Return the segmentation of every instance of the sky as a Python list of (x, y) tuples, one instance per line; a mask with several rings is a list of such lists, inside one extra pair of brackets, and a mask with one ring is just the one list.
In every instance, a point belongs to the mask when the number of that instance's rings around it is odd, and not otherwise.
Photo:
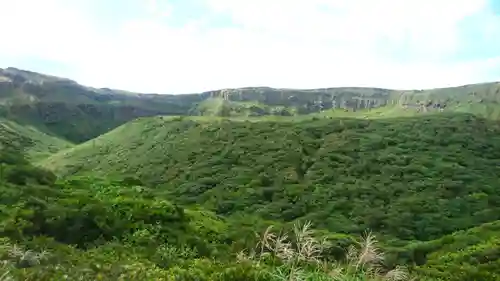
[(88, 86), (113, 88), (146, 93), (191, 93), (217, 89), (250, 86), (264, 86), (290, 88), (314, 88), (348, 86), (364, 86), (400, 89), (419, 89), (451, 86), (500, 80), (500, 0), (192, 0), (0, 0), (0, 68), (15, 67), (69, 78)]

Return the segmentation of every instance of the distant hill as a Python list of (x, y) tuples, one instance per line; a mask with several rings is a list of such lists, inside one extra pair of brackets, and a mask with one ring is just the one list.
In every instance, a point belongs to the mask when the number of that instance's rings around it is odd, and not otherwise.
[(177, 102), (161, 96), (151, 95), (130, 94), (125, 92), (106, 89), (95, 89), (79, 85), (73, 81), (16, 69), (9, 68), (0, 71), (0, 95), (0, 116), (20, 123), (34, 126), (45, 132), (59, 136), (73, 142), (81, 142), (93, 138), (137, 117), (146, 116), (152, 116), (160, 114), (183, 114), (188, 109)]
[(263, 116), (294, 116), (315, 113), (320, 113), (328, 115), (361, 117), (417, 115), (430, 112), (467, 112), (488, 118), (499, 119), (500, 83), (488, 83), (449, 88), (425, 90), (397, 90), (349, 87), (305, 90), (293, 89), (278, 89), (262, 87), (252, 87), (236, 89), (225, 89), (195, 94), (175, 95), (142, 94), (104, 88), (100, 89), (83, 86), (71, 80), (13, 68), (0, 69), (0, 116), (21, 124), (31, 125), (44, 132), (78, 143), (94, 138), (138, 117), (154, 116), (159, 115), (248, 117)]
[(27, 126), (23, 126), (11, 121), (0, 119), (0, 148), (8, 148), (20, 151), (24, 151), (29, 158), (34, 161), (46, 157), (63, 149), (71, 148), (73, 144), (69, 142), (42, 132), (41, 132), (35, 128)]

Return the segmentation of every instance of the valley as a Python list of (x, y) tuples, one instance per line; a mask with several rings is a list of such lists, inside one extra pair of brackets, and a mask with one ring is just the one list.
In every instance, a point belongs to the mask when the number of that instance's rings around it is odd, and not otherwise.
[(82, 280), (374, 280), (499, 280), (500, 270), (500, 178), (500, 83), (488, 83), (430, 90), (398, 90), (371, 88), (335, 88), (306, 90), (262, 88), (229, 89), (182, 95), (145, 94), (87, 87), (70, 80), (13, 68), (0, 70), (0, 184), (2, 195), (0, 209), (0, 274), (20, 280)]

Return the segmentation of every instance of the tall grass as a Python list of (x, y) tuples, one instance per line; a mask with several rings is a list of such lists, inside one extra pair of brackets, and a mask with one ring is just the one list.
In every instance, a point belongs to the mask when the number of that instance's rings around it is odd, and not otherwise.
[(273, 232), (273, 226), (269, 226), (259, 237), (256, 247), (248, 254), (242, 252), (236, 257), (240, 260), (251, 260), (258, 263), (264, 262), (273, 264), (273, 269), (268, 273), (271, 280), (296, 281), (324, 281), (328, 280), (343, 281), (405, 281), (410, 280), (410, 276), (406, 268), (399, 266), (389, 270), (384, 265), (385, 255), (378, 245), (378, 241), (373, 233), (367, 232), (358, 242), (356, 246), (352, 245), (346, 251), (345, 259), (336, 263), (328, 261), (323, 254), (330, 246), (327, 240), (317, 237), (311, 227), (310, 221), (303, 224), (297, 223), (293, 225), (293, 232), (291, 236), (282, 231)]
[(11, 274), (11, 269), (9, 264), (5, 261), (1, 261), (0, 264), (0, 281), (14, 281), (14, 279)]

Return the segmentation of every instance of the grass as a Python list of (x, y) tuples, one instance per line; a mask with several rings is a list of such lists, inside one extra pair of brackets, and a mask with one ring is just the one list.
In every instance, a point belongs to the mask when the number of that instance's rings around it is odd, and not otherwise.
[(402, 281), (411, 280), (407, 269), (400, 266), (390, 269), (384, 267), (384, 254), (378, 246), (378, 242), (375, 236), (369, 231), (357, 244), (349, 247), (343, 262), (333, 262), (323, 257), (323, 252), (329, 248), (326, 238), (315, 237), (315, 233), (311, 227), (311, 222), (306, 222), (302, 224), (296, 222), (293, 227), (293, 232), (290, 236), (282, 231), (275, 233), (270, 225), (262, 235), (254, 250), (248, 255), (242, 252), (238, 256), (239, 261), (252, 260), (258, 263), (275, 259), (280, 265), (274, 268), (269, 274), (275, 280), (288, 280), (292, 281), (311, 280), (327, 280), (346, 281), (351, 280), (380, 281), (384, 280), (395, 281)]

